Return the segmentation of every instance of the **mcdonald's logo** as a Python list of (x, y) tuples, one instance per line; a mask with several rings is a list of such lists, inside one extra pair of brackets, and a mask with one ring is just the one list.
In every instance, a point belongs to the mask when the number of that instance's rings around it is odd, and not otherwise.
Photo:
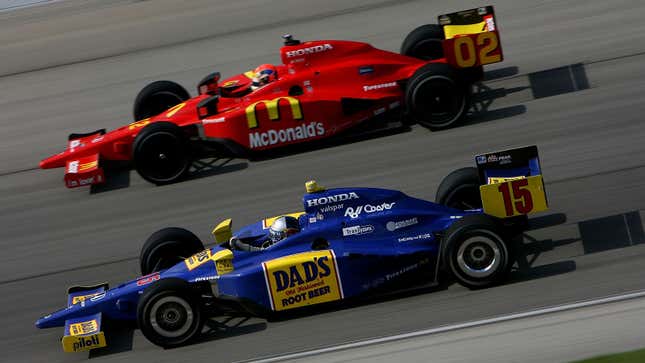
[(279, 104), (280, 100), (285, 100), (289, 102), (293, 119), (295, 120), (299, 120), (303, 119), (303, 115), (300, 103), (298, 99), (286, 96), (284, 97), (280, 97), (270, 100), (264, 100), (253, 103), (246, 108), (246, 115), (249, 129), (251, 129), (259, 127), (257, 119), (257, 113), (256, 109), (257, 105), (262, 103), (265, 104), (269, 119), (274, 121), (280, 119)]

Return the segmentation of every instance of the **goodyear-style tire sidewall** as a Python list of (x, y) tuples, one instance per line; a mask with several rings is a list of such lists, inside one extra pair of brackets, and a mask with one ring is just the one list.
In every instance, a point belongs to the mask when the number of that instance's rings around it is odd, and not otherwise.
[(187, 344), (195, 339), (200, 335), (204, 322), (204, 315), (199, 296), (190, 286), (187, 282), (179, 279), (164, 279), (154, 283), (144, 291), (139, 301), (137, 309), (137, 319), (138, 325), (144, 336), (152, 343), (164, 348), (172, 348)]
[[(478, 289), (490, 287), (501, 283), (506, 277), (510, 269), (512, 262), (510, 250), (498, 223), (491, 217), (484, 215), (468, 215), (457, 221), (445, 233), (442, 257), (444, 266), (460, 284), (471, 289)], [(464, 256), (469, 253), (469, 247), (471, 252), (474, 248), (481, 250), (483, 266), (490, 266), (490, 270), (479, 268), (468, 269), (467, 266), (473, 267), (468, 262), (464, 262)], [(496, 259), (489, 259), (484, 256), (490, 256), (494, 255)]]
[(154, 122), (144, 127), (136, 137), (133, 146), (132, 157), (135, 169), (143, 179), (157, 185), (171, 184), (181, 180), (187, 175), (191, 164), (191, 157), (188, 142), (180, 127), (170, 122)]
[(436, 203), (459, 209), (473, 209), (482, 207), (481, 199), (479, 190), (480, 182), (477, 168), (473, 167), (464, 167), (456, 170), (447, 175), (442, 181), (437, 189), (435, 200)]

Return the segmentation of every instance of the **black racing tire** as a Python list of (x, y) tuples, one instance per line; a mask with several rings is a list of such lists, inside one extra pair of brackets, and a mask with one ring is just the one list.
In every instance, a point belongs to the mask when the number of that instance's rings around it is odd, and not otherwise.
[(466, 215), (452, 224), (447, 230), (443, 238), (442, 254), (443, 266), (452, 274), (459, 284), (472, 289), (486, 288), (498, 284), (504, 280), (512, 264), (512, 260), (508, 245), (504, 238), (496, 219), (486, 215)]
[(462, 210), (481, 208), (482, 204), (479, 188), (480, 182), (477, 168), (473, 167), (465, 167), (456, 170), (447, 175), (442, 181), (437, 189), (435, 200), (436, 203), (450, 207)]
[(437, 24), (427, 24), (418, 27), (410, 32), (403, 41), (400, 52), (403, 55), (417, 58), (425, 60), (431, 60), (443, 58), (444, 54), (442, 44), (445, 38), (443, 28)]
[(141, 275), (147, 275), (171, 267), (185, 259), (195, 254), (204, 250), (204, 246), (200, 239), (194, 234), (186, 229), (174, 227), (168, 227), (160, 230), (152, 234), (145, 242), (141, 250), (139, 259), (140, 263)]
[(138, 94), (134, 102), (133, 115), (135, 121), (145, 119), (156, 115), (176, 105), (189, 99), (190, 95), (182, 86), (174, 82), (162, 80), (153, 82), (144, 87)]
[(174, 183), (185, 177), (189, 170), (192, 161), (188, 146), (188, 142), (181, 128), (178, 126), (169, 122), (154, 122), (144, 127), (136, 137), (133, 146), (133, 153), (132, 158), (135, 168), (142, 178), (154, 184), (159, 185)]
[(457, 71), (447, 64), (443, 63), (430, 63), (419, 68), (408, 81), (405, 96), (407, 115), (414, 121), (432, 130), (439, 130), (452, 127), (460, 121), (466, 114), (468, 106), (470, 86), (463, 82)]
[(175, 278), (161, 279), (145, 289), (139, 300), (137, 308), (137, 322), (139, 328), (147, 339), (154, 344), (164, 348), (172, 348), (186, 344), (198, 337), (202, 330), (205, 318), (201, 298), (197, 290), (192, 288), (188, 282)]

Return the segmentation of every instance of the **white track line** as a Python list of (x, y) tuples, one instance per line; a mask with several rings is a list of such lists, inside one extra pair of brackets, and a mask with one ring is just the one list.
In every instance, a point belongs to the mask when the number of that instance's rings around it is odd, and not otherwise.
[(627, 300), (636, 298), (645, 297), (645, 290), (619, 295), (579, 302), (534, 310), (526, 312), (518, 313), (469, 322), (450, 325), (407, 333), (365, 340), (306, 351), (292, 353), (276, 356), (251, 360), (252, 362), (261, 363), (275, 362), (292, 359), (304, 358), (310, 356), (378, 344), (411, 338), (447, 332), (462, 329), (476, 327), (484, 325), (531, 317), (570, 310)]

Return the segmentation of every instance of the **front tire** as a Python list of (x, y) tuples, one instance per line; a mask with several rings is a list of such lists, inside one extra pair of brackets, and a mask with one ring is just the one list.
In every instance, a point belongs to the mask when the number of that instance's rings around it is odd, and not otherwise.
[(455, 70), (447, 64), (441, 63), (430, 63), (419, 68), (410, 79), (407, 86), (405, 97), (408, 116), (414, 121), (432, 130), (446, 129), (455, 125), (465, 116), (467, 110), (469, 86), (463, 83)]
[(189, 99), (190, 95), (182, 86), (174, 82), (161, 80), (153, 82), (144, 87), (138, 94), (134, 102), (133, 116), (135, 121), (145, 119), (156, 115), (176, 105)]
[(142, 248), (139, 259), (140, 263), (141, 275), (147, 275), (171, 267), (196, 253), (203, 251), (204, 247), (200, 239), (191, 232), (185, 229), (174, 227), (168, 227), (160, 230), (154, 233), (147, 239)]
[(500, 283), (506, 276), (511, 266), (509, 250), (499, 230), (499, 226), (493, 218), (485, 215), (467, 215), (457, 221), (446, 231), (442, 256), (445, 266), (461, 285), (473, 289), (486, 288)]
[(142, 294), (137, 307), (137, 319), (138, 325), (145, 337), (154, 344), (166, 348), (173, 348), (187, 343), (199, 336), (204, 325), (204, 313), (198, 292), (191, 288), (190, 284), (183, 280), (174, 278), (161, 280), (148, 287)]
[(135, 168), (142, 178), (154, 184), (159, 185), (167, 184), (176, 182), (180, 180), (188, 173), (191, 162), (188, 147), (188, 143), (182, 129), (176, 125), (168, 122), (156, 122), (148, 125), (137, 135), (133, 144), (133, 159)]

